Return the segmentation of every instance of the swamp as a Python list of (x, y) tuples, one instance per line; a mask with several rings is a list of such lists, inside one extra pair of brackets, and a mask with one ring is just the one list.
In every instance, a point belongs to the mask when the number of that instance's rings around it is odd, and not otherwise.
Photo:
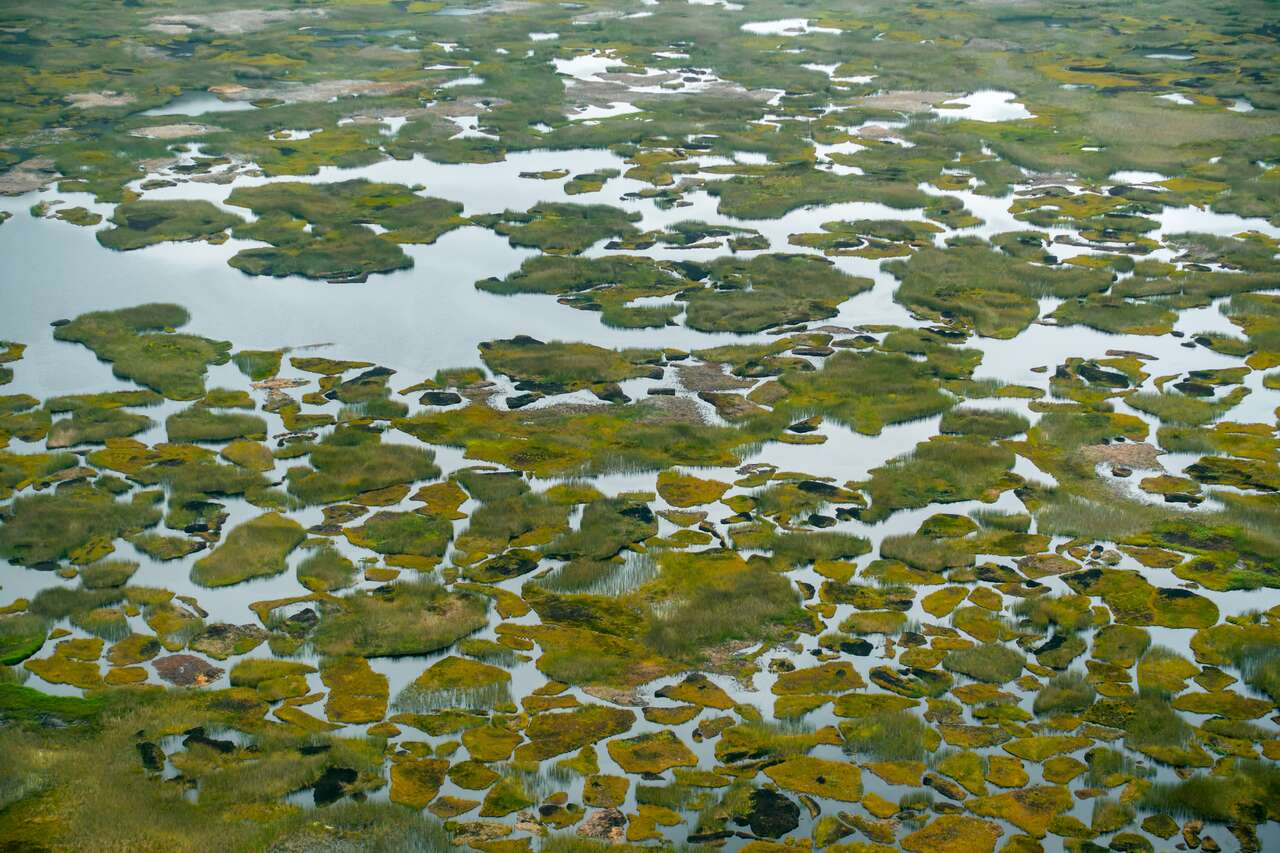
[(0, 547), (0, 851), (603, 853), (643, 848), (691, 853), (996, 853), (1280, 850), (1280, 27), (1270, 0), (1096, 0), (67, 0), (0, 3)]

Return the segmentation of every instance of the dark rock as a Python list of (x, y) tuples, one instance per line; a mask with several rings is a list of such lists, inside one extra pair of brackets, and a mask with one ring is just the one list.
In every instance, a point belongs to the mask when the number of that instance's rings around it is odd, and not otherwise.
[(840, 642), (839, 647), (840, 651), (852, 655), (862, 657), (869, 656), (874, 647), (868, 640), (861, 638), (856, 638)]
[(230, 754), (236, 750), (236, 744), (231, 740), (208, 738), (203, 727), (197, 727), (186, 731), (183, 743), (184, 747), (188, 749), (198, 745), (222, 754)]
[(306, 630), (315, 625), (319, 620), (318, 614), (311, 608), (306, 608), (285, 619), (287, 626), (291, 629), (297, 629)]
[(448, 406), (455, 405), (462, 402), (462, 397), (458, 394), (454, 392), (444, 391), (427, 391), (419, 398), (419, 402), (424, 405), (441, 406)]
[(1077, 374), (1082, 378), (1093, 384), (1103, 385), (1108, 387), (1125, 388), (1130, 387), (1130, 381), (1127, 376), (1116, 371), (1107, 370), (1086, 362), (1079, 365), (1076, 369)]
[(1129, 477), (1133, 474), (1133, 470), (1128, 467), (1120, 465), (1113, 465), (1111, 469), (1112, 475), (1119, 478), (1125, 478)]
[(655, 522), (655, 517), (651, 509), (645, 504), (634, 504), (618, 511), (620, 515), (630, 518), (645, 524), (651, 524)]
[(136, 744), (144, 769), (150, 772), (161, 772), (164, 768), (166, 757), (164, 752), (156, 743), (149, 741), (144, 741)]
[(349, 768), (335, 767), (328, 767), (320, 778), (312, 787), (316, 806), (327, 806), (341, 799), (346, 792), (346, 786), (354, 783), (358, 777), (357, 771)]
[(617, 383), (605, 383), (595, 386), (591, 389), (594, 395), (598, 398), (606, 402), (622, 404), (630, 402), (630, 398), (625, 394)]
[(623, 839), (627, 822), (626, 817), (620, 810), (613, 808), (595, 810), (577, 827), (576, 834), (582, 837), (617, 842)]
[(183, 687), (204, 684), (221, 677), (224, 671), (201, 658), (187, 654), (176, 654), (156, 659), (152, 664), (160, 677), (172, 684)]
[(1174, 388), (1190, 396), (1205, 397), (1212, 397), (1215, 393), (1213, 386), (1205, 383), (1192, 380), (1185, 380), (1174, 384)]
[(799, 823), (800, 809), (799, 805), (781, 793), (767, 789), (757, 789), (752, 791), (749, 800), (749, 808), (745, 815), (738, 816), (735, 820), (739, 825), (747, 825), (755, 835), (767, 838), (779, 838), (798, 827)]
[(815, 513), (808, 516), (808, 523), (814, 527), (823, 529), (835, 526), (837, 522), (835, 518)]
[(516, 410), (525, 407), (542, 398), (542, 394), (534, 392), (510, 396), (506, 399), (506, 403), (509, 410)]
[(677, 391), (673, 388), (661, 387), (655, 387), (647, 389), (647, 394), (653, 396), (675, 396)]

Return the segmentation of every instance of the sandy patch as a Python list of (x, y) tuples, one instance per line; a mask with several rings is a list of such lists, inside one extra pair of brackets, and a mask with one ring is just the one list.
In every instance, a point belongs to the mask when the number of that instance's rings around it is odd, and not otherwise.
[(931, 91), (895, 91), (854, 98), (853, 103), (858, 106), (911, 113), (931, 111), (935, 105), (958, 96), (954, 93)]
[(218, 132), (223, 132), (224, 128), (210, 125), (195, 123), (179, 123), (175, 124), (161, 125), (140, 128), (130, 131), (130, 135), (142, 138), (161, 140), (169, 140), (202, 135)]
[(1079, 448), (1081, 456), (1095, 465), (1104, 462), (1137, 470), (1163, 470), (1158, 458), (1164, 452), (1151, 444), (1125, 442), (1121, 443), (1090, 445)]
[(323, 17), (327, 12), (318, 9), (280, 10), (245, 9), (199, 14), (160, 15), (154, 18), (147, 28), (153, 31), (169, 34), (180, 35), (189, 33), (195, 29), (207, 29), (224, 34), (243, 34), (261, 30), (273, 24), (300, 17)]
[(111, 91), (102, 91), (98, 92), (76, 93), (65, 96), (65, 99), (73, 108), (83, 109), (106, 108), (124, 106), (135, 102), (136, 98), (130, 94)]
[(0, 195), (19, 195), (39, 189), (59, 178), (52, 158), (40, 157), (30, 159), (17, 164), (8, 171), (0, 174)]
[(322, 103), (338, 98), (366, 95), (381, 96), (392, 95), (414, 90), (430, 85), (428, 81), (407, 81), (385, 82), (366, 80), (328, 80), (305, 84), (287, 84), (260, 89), (249, 89), (238, 86), (227, 86), (211, 87), (209, 91), (228, 100), (241, 101), (253, 101), (261, 99), (275, 99), (292, 103)]

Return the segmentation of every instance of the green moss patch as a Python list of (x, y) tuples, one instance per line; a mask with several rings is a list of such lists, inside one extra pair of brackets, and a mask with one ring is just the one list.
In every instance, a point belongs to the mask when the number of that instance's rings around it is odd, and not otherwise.
[(208, 201), (184, 200), (161, 201), (142, 200), (119, 204), (109, 220), (114, 227), (98, 231), (96, 235), (98, 242), (105, 247), (120, 251), (134, 250), (162, 242), (210, 239), (224, 234), (227, 229), (243, 221), (238, 217), (224, 211)]
[(238, 525), (230, 531), (222, 544), (207, 556), (195, 562), (191, 571), (192, 581), (200, 586), (213, 587), (230, 585), (254, 578), (276, 575), (286, 570), (285, 558), (306, 538), (305, 530), (295, 521), (277, 513), (267, 513)]
[(626, 739), (609, 741), (607, 748), (611, 757), (625, 771), (631, 773), (660, 773), (675, 767), (690, 767), (698, 765), (697, 758), (681, 740), (670, 730), (662, 730), (655, 733), (649, 733)]
[(137, 382), (171, 399), (192, 400), (203, 397), (205, 393), (203, 378), (209, 365), (223, 364), (229, 360), (230, 343), (171, 331), (189, 322), (189, 313), (179, 306), (170, 304), (149, 304), (133, 308), (84, 314), (54, 330), (55, 339), (85, 344), (101, 359), (112, 363), (113, 371), (117, 376)]
[(318, 651), (331, 656), (361, 656), (365, 657), (425, 654), (445, 648), (484, 625), (487, 606), (484, 600), (467, 594), (452, 594), (429, 581), (395, 583), (375, 590), (357, 592), (340, 599), (337, 609), (324, 615), (310, 639)]
[(765, 769), (765, 774), (780, 787), (800, 793), (847, 802), (857, 802), (862, 794), (861, 775), (857, 766), (851, 763), (832, 761), (807, 756), (789, 759)]

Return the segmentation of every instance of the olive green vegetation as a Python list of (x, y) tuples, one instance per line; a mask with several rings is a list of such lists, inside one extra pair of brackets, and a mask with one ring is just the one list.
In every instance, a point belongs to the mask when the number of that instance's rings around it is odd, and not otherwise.
[(345, 535), (353, 543), (383, 554), (423, 557), (442, 557), (452, 536), (452, 526), (448, 520), (442, 517), (414, 512), (399, 512), (381, 511), (371, 516), (361, 526), (345, 528)]
[(1159, 335), (1166, 333), (1172, 329), (1176, 314), (1166, 306), (1154, 301), (1129, 300), (1116, 296), (1092, 294), (1086, 298), (1065, 300), (1050, 316), (1063, 326), (1080, 325), (1115, 334)]
[(227, 363), (231, 344), (171, 331), (186, 324), (191, 319), (185, 309), (173, 304), (150, 304), (133, 308), (85, 314), (54, 330), (54, 337), (59, 340), (81, 343), (90, 349), (102, 360), (110, 362), (116, 375), (148, 387), (171, 399), (194, 400), (204, 396), (203, 378), (208, 366)]
[[(480, 359), (529, 393), (591, 390), (612, 405), (507, 409), (477, 368), (443, 372), (409, 391), (465, 389), (467, 400), (412, 414), (376, 365), (300, 356), (289, 368), (310, 375), (297, 403), (272, 389), (260, 414), (243, 388), (205, 393), (205, 371), (231, 359), (251, 382), (280, 375), (284, 350), (243, 350), (175, 331), (189, 319), (176, 305), (94, 313), (56, 328), (148, 391), (0, 399), (0, 496), (0, 552), (20, 575), (44, 568), (31, 599), (0, 600), (0, 767), (0, 838), (12, 849), (238, 849), (607, 850), (617, 846), (576, 834), (636, 795), (619, 833), (629, 843), (751, 835), (751, 853), (783, 845), (839, 850), (1150, 849), (1161, 846), (1266, 848), (1279, 797), (1270, 720), (1280, 688), (1275, 612), (1220, 612), (1210, 591), (1280, 587), (1273, 403), (1280, 357), (1277, 244), (1266, 232), (1161, 234), (1189, 208), (1280, 221), (1274, 159), (1280, 119), (1273, 11), (1266, 3), (1087, 6), (892, 2), (875, 7), (661, 4), (643, 18), (614, 3), (471, 6), (463, 16), (430, 3), (323, 3), (234, 10), (177, 0), (164, 5), (15, 4), (1, 26), (0, 180), (7, 188), (52, 184), (20, 227), (80, 240), (99, 215), (55, 196), (85, 191), (116, 210), (94, 235), (118, 250), (173, 240), (255, 240), (214, 250), (246, 273), (353, 281), (411, 265), (404, 243), (429, 243), (454, 228), (481, 226), (445, 246), (506, 239), (528, 251), (477, 288), (596, 312), (613, 332), (590, 343), (493, 340)], [(133, 584), (192, 566), (220, 579), (294, 570), (306, 596), (253, 603), (259, 624), (223, 625), (220, 603)], [(473, 170), (499, 174), (498, 210), (537, 182), (604, 202), (465, 216), (446, 185)], [(1135, 335), (1167, 335), (1182, 312), (1217, 303), (1237, 333), (1186, 331), (1191, 372), (1169, 377)], [(160, 650), (215, 657), (256, 645), (260, 658), (233, 664), (230, 689), (157, 689), (152, 674), (178, 665)], [(386, 684), (360, 656), (436, 654), (456, 642), (460, 656), (424, 663), (423, 694), (385, 722)], [(703, 191), (725, 217), (774, 218), (809, 205), (871, 201), (877, 220), (815, 209), (783, 256), (772, 224), (681, 219)], [(912, 453), (870, 454), (859, 481), (829, 480), (843, 425), (870, 437), (901, 423)], [(1012, 346), (993, 364), (966, 336), (1068, 338), (1039, 324), (1095, 329), (1062, 364)], [(1012, 91), (1034, 119), (967, 120), (942, 102), (978, 88)], [(183, 119), (145, 111), (209, 87), (255, 107)], [(391, 160), (444, 178), (426, 187), (353, 180), (334, 171)], [(1008, 210), (1020, 229), (979, 239), (959, 193)], [(778, 722), (721, 688), (771, 670)], [(891, 295), (917, 317), (906, 329), (864, 325), (863, 303)], [(595, 54), (626, 64), (571, 86), (551, 61)], [(161, 396), (200, 403), (169, 418), (168, 443), (138, 443)], [(0, 383), (42, 382), (46, 367), (1, 344)], [(418, 438), (510, 470), (441, 472)], [(659, 375), (675, 396), (627, 402), (613, 383)], [(759, 35), (741, 24), (800, 15), (813, 32)], [(668, 676), (642, 735), (627, 707)], [(914, 511), (916, 520), (894, 535), (843, 528)], [(641, 493), (604, 496), (614, 482), (536, 481), (618, 472)], [(771, 442), (821, 443), (785, 472)], [(516, 696), (507, 670), (528, 661), (546, 680)], [(1152, 647), (1151, 625), (1186, 633), (1190, 652)], [(31, 674), (87, 694), (55, 698), (16, 684)], [(1160, 475), (1144, 445), (1198, 460)], [(577, 109), (619, 101), (637, 112), (582, 121)], [(159, 194), (225, 196), (246, 218), (204, 201), (158, 201)], [(112, 550), (129, 548), (179, 564), (141, 569)], [(1155, 184), (1113, 185), (1118, 170), (1159, 171)], [(208, 251), (198, 245), (136, 252), (131, 262)], [(516, 154), (537, 150), (544, 171), (514, 177)], [(674, 322), (694, 354), (657, 348)], [(942, 504), (1000, 499), (999, 507), (944, 514)], [(803, 715), (826, 705), (840, 722), (819, 729)], [(788, 669), (801, 641), (824, 662)], [(396, 280), (435, 289), (434, 267)], [(989, 378), (1038, 368), (1021, 386)], [(1134, 499), (1130, 486), (1189, 506)], [(697, 392), (729, 426), (707, 423)], [(437, 798), (446, 777), (469, 794)], [(690, 740), (715, 756), (696, 769)], [(281, 658), (316, 654), (318, 669)]]
[(305, 543), (304, 548), (307, 554), (298, 564), (296, 572), (299, 582), (308, 589), (315, 591), (330, 591), (339, 590), (350, 586), (355, 582), (356, 570), (355, 565), (326, 540), (319, 539)]
[(1024, 432), (1030, 424), (1025, 417), (1014, 411), (956, 407), (943, 414), (938, 430), (945, 434), (958, 434), (990, 439), (1008, 438)]
[(869, 279), (848, 275), (826, 260), (811, 255), (767, 254), (744, 260), (723, 257), (708, 264), (676, 266), (638, 257), (574, 258), (543, 256), (527, 260), (519, 271), (502, 280), (489, 279), (476, 283), (479, 288), (496, 293), (553, 293), (575, 307), (603, 312), (602, 321), (609, 325), (629, 327), (663, 325), (679, 311), (626, 306), (632, 298), (677, 294), (687, 303), (685, 324), (700, 331), (756, 332), (773, 326), (834, 317), (838, 304), (872, 287)]
[(1021, 479), (1009, 472), (1014, 462), (1013, 452), (999, 446), (981, 443), (968, 438), (953, 438), (942, 436), (920, 443), (910, 454), (890, 461), (887, 465), (872, 470), (866, 489), (871, 498), (871, 506), (862, 518), (871, 521), (882, 519), (897, 510), (965, 500), (993, 501), (1001, 492), (1021, 485)]
[(281, 277), (297, 275), (309, 278), (332, 280), (356, 280), (373, 273), (387, 273), (411, 267), (413, 262), (398, 246), (382, 239), (363, 226), (320, 226), (306, 233), (309, 239), (299, 244), (267, 248), (244, 249), (228, 262), (234, 267), (250, 275)]
[(943, 667), (950, 671), (968, 676), (979, 681), (1002, 684), (1016, 679), (1022, 672), (1026, 660), (1019, 652), (1006, 646), (992, 644), (951, 651), (942, 662)]
[(673, 401), (653, 400), (591, 409), (557, 408), (506, 412), (478, 404), (441, 412), (423, 413), (394, 421), (393, 426), (424, 442), (466, 447), (468, 458), (499, 463), (537, 475), (601, 473), (612, 470), (657, 470), (673, 465), (713, 465), (736, 464), (734, 449), (755, 440), (752, 434), (736, 428), (707, 425), (699, 412)]
[(640, 219), (639, 213), (630, 213), (609, 205), (585, 205), (553, 202), (537, 204), (524, 213), (509, 210), (501, 214), (473, 217), (473, 221), (491, 227), (498, 233), (507, 237), (513, 246), (536, 248), (550, 254), (578, 254), (606, 237), (628, 237), (640, 233), (632, 223)]
[(238, 413), (216, 412), (200, 404), (175, 413), (167, 418), (165, 424), (169, 440), (173, 442), (225, 442), (240, 438), (266, 438), (267, 424), (262, 418), (252, 415)]
[(877, 435), (887, 426), (941, 413), (953, 406), (954, 400), (939, 388), (927, 365), (897, 353), (841, 351), (826, 360), (821, 370), (783, 375), (779, 382), (791, 393), (779, 404), (788, 410), (821, 414), (864, 434)]
[(686, 325), (700, 331), (756, 332), (770, 327), (832, 317), (841, 303), (872, 286), (870, 279), (848, 275), (836, 268), (832, 262), (809, 255), (766, 254), (744, 260), (721, 258), (707, 265), (708, 280), (705, 287), (686, 292)]
[(487, 607), (484, 600), (470, 594), (455, 594), (429, 581), (398, 582), (372, 591), (357, 592), (340, 599), (335, 608), (323, 617), (311, 637), (312, 644), (321, 653), (332, 656), (356, 655), (365, 657), (425, 654), (445, 648), (484, 625)]
[(169, 201), (138, 200), (117, 205), (110, 219), (114, 227), (98, 231), (96, 235), (99, 243), (108, 248), (121, 251), (133, 250), (163, 242), (208, 239), (225, 234), (227, 229), (240, 222), (240, 218), (222, 210), (210, 202), (181, 200)]
[[(363, 741), (268, 724), (263, 718), (268, 706), (249, 688), (208, 691), (119, 690), (99, 698), (50, 697), (23, 686), (0, 684), (0, 713), (8, 722), (4, 751), (6, 767), (21, 768), (5, 787), (6, 807), (0, 830), (8, 841), (29, 846), (41, 838), (74, 845), (91, 833), (103, 844), (195, 850), (188, 837), (190, 822), (207, 813), (229, 813), (250, 804), (272, 815), (261, 821), (232, 821), (220, 841), (242, 849), (259, 849), (275, 843), (310, 845), (358, 841), (363, 850), (406, 850), (405, 838), (413, 839), (411, 849), (449, 850), (449, 836), (436, 820), (396, 806), (355, 801), (344, 795), (380, 785), (381, 749)], [(196, 804), (146, 770), (148, 762), (165, 761), (155, 744), (171, 733), (181, 737), (183, 732), (197, 733), (169, 757), (188, 777), (197, 778), (205, 795)], [(315, 787), (320, 798), (327, 796), (321, 780), (336, 773), (347, 785), (333, 789), (339, 800), (326, 808), (324, 825), (314, 823), (310, 810), (275, 809), (274, 802), (292, 792)], [(216, 735), (230, 728), (251, 732), (252, 746), (242, 750)], [(143, 819), (107, 806), (112, 796), (127, 796), (147, 817)]]
[(111, 493), (86, 483), (62, 485), (55, 493), (36, 494), (17, 498), (5, 509), (0, 532), (0, 555), (16, 564), (30, 566), (67, 560), (78, 563), (90, 562), (111, 552), (116, 538), (141, 531), (156, 524), (162, 513), (147, 501), (120, 501)]
[[(327, 184), (280, 182), (234, 189), (226, 203), (252, 210), (258, 219), (251, 223), (237, 225), (233, 233), (238, 238), (265, 241), (273, 247), (242, 250), (230, 260), (231, 265), (253, 275), (283, 276), (296, 274), (311, 278), (348, 279), (410, 267), (413, 261), (398, 247), (402, 243), (429, 243), (463, 223), (460, 203), (417, 195), (402, 185), (351, 180)], [(365, 225), (376, 225), (386, 230), (375, 233)]]
[(1220, 400), (1198, 398), (1179, 393), (1155, 393), (1139, 392), (1127, 395), (1125, 399), (1126, 404), (1140, 411), (1153, 415), (1164, 423), (1195, 426), (1206, 424), (1220, 417), (1242, 399), (1247, 393), (1247, 389), (1237, 389)]
[(912, 310), (928, 317), (959, 320), (983, 337), (1013, 338), (1027, 328), (1039, 315), (1038, 299), (1045, 296), (1072, 297), (1105, 290), (1110, 285), (1110, 276), (1084, 269), (1055, 270), (1013, 259), (982, 244), (964, 243), (944, 250), (931, 246), (921, 250), (905, 261), (893, 261), (883, 267), (902, 280), (894, 299)]
[(223, 542), (207, 556), (195, 561), (191, 573), (192, 581), (200, 586), (213, 587), (230, 585), (254, 578), (279, 574), (285, 570), (285, 557), (306, 538), (303, 529), (296, 521), (276, 513), (266, 513), (243, 523), (230, 531)]
[(513, 339), (487, 342), (480, 345), (481, 358), (490, 370), (503, 374), (517, 381), (521, 387), (549, 391), (574, 391), (599, 383), (614, 383), (651, 374), (654, 369), (650, 365), (661, 358), (661, 353), (653, 350), (631, 350), (613, 351), (587, 344), (554, 342), (545, 343), (523, 335)]
[(45, 643), (48, 635), (48, 624), (45, 619), (33, 614), (16, 614), (0, 618), (0, 664), (10, 666), (20, 663), (40, 650)]
[(711, 553), (701, 557), (670, 554), (660, 560), (663, 567), (658, 583), (677, 595), (680, 605), (654, 620), (644, 638), (647, 645), (667, 657), (686, 658), (728, 641), (758, 639), (799, 623), (802, 617), (796, 592), (789, 580), (764, 568), (743, 563), (736, 555)]
[(383, 443), (378, 432), (355, 426), (335, 429), (313, 448), (308, 459), (309, 465), (290, 468), (286, 475), (288, 492), (307, 504), (330, 503), (353, 498), (362, 493), (439, 476), (440, 470), (434, 463), (434, 454), (427, 449), (400, 444)]
[(617, 255), (594, 258), (558, 255), (537, 255), (525, 260), (519, 269), (502, 279), (491, 278), (478, 281), (475, 286), (482, 291), (504, 295), (524, 293), (555, 295), (565, 304), (578, 309), (601, 312), (601, 321), (607, 326), (637, 328), (665, 326), (680, 310), (678, 306), (635, 306), (627, 304), (635, 298), (669, 296), (696, 285), (676, 265), (658, 262), (646, 257)]
[(100, 408), (85, 406), (74, 410), (69, 418), (54, 421), (50, 427), (46, 443), (49, 448), (69, 447), (84, 444), (102, 444), (108, 439), (132, 436), (149, 428), (154, 423), (149, 417), (113, 408)]

